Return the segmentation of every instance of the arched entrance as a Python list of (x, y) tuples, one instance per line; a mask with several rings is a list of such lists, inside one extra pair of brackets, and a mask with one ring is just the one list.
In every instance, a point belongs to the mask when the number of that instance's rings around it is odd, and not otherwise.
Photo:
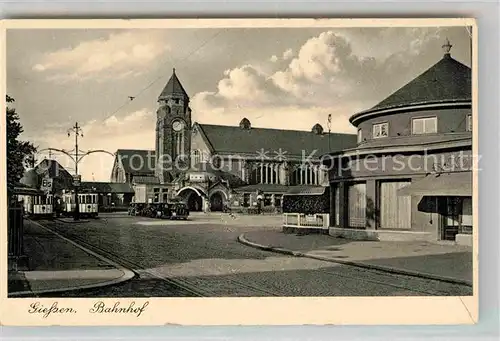
[(189, 211), (195, 212), (198, 211), (202, 211), (203, 207), (202, 192), (194, 188), (188, 187), (187, 187), (180, 190), (177, 195), (181, 197), (186, 203), (188, 207)]
[(202, 205), (202, 197), (198, 195), (198, 194), (191, 190), (188, 197), (187, 201), (188, 209), (191, 211), (196, 211), (194, 212), (202, 211), (203, 206)]
[(213, 211), (222, 211), (223, 209), (223, 203), (224, 203), (221, 192), (215, 192), (210, 198), (210, 210)]

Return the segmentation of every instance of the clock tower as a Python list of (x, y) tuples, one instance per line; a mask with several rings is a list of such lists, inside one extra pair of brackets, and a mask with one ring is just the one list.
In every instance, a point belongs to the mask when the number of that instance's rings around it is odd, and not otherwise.
[(170, 181), (170, 174), (174, 174), (189, 167), (190, 139), (191, 123), (191, 110), (189, 107), (189, 98), (173, 69), (172, 76), (158, 98), (158, 104), (156, 130), (156, 144), (155, 148), (156, 156), (156, 165), (155, 174), (159, 179), (161, 183), (166, 183)]

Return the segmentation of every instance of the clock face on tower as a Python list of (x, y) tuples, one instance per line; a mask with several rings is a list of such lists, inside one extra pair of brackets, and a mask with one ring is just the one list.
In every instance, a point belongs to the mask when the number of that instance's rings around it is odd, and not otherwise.
[(172, 125), (173, 130), (179, 132), (177, 131), (181, 131), (184, 127), (184, 122), (180, 121), (174, 121)]

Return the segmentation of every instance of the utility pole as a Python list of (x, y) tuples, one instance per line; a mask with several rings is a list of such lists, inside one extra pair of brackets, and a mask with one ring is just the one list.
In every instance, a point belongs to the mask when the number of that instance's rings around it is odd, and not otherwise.
[(332, 116), (330, 113), (328, 116), (328, 124), (327, 122), (328, 130), (328, 153), (332, 152), (331, 151), (330, 141), (331, 129), (331, 124)]
[(74, 186), (75, 202), (75, 206), (74, 219), (75, 221), (79, 220), (79, 206), (78, 189), (80, 185), (78, 170), (79, 155), (78, 154), (79, 150), (78, 149), (78, 138), (83, 136), (83, 132), (82, 134), (81, 128), (78, 124), (78, 121), (72, 128), (68, 130), (68, 137), (70, 137), (72, 131), (75, 135), (75, 175), (73, 184)]

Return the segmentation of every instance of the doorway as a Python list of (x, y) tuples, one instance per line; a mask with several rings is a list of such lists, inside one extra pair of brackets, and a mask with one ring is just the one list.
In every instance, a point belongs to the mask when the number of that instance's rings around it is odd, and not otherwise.
[(219, 211), (219, 212), (223, 210), (223, 200), (222, 196), (220, 192), (215, 192), (210, 198), (210, 202), (211, 208), (210, 206), (211, 211)]
[(382, 229), (397, 230), (411, 230), (411, 196), (398, 196), (396, 191), (411, 184), (411, 181), (384, 181), (379, 184), (380, 223), (379, 226)]
[(196, 212), (198, 212), (202, 210), (202, 197), (197, 194), (196, 192), (192, 191), (191, 192), (188, 198), (187, 203), (189, 211)]
[(439, 199), (440, 212), (442, 217), (440, 227), (440, 240), (451, 241), (455, 241), (457, 235), (459, 230), (460, 224), (460, 220), (462, 204), (462, 201), (460, 197), (443, 197)]

